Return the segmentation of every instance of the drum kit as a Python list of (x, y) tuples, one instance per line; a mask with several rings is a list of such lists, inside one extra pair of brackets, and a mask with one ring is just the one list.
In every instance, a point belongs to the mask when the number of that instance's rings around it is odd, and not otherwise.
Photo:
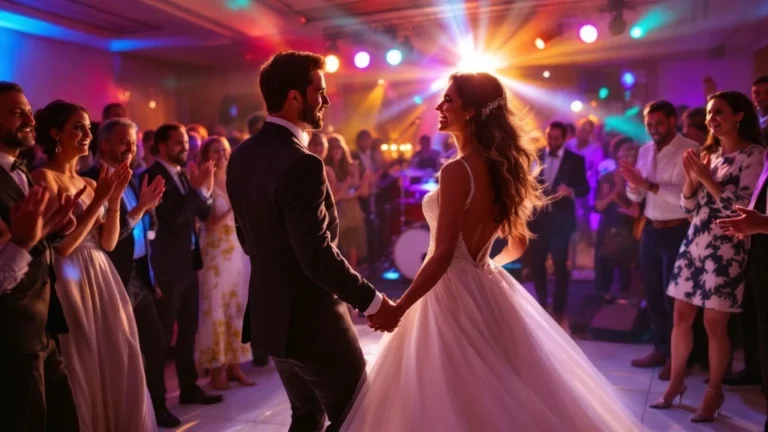
[(430, 239), (429, 228), (422, 210), (422, 201), (428, 193), (437, 189), (438, 183), (437, 173), (430, 170), (422, 170), (400, 167), (391, 178), (392, 182), (389, 188), (389, 198), (385, 207), (388, 232), (389, 237), (394, 240), (387, 256), (388, 263), (396, 269), (406, 279), (413, 280), (426, 257)]

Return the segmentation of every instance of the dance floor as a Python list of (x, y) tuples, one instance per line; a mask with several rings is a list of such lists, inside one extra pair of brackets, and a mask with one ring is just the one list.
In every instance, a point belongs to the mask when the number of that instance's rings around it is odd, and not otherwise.
[[(631, 359), (643, 356), (650, 351), (649, 346), (611, 343), (585, 340), (577, 340), (580, 346), (595, 365), (617, 388), (618, 392), (637, 417), (652, 431), (762, 431), (766, 410), (765, 403), (757, 387), (737, 388), (726, 388), (726, 400), (720, 416), (714, 423), (699, 425), (692, 424), (689, 419), (695, 412), (706, 390), (705, 375), (697, 370), (687, 381), (689, 389), (685, 396), (682, 406), (663, 411), (646, 408), (648, 404), (658, 399), (667, 385), (656, 378), (657, 370), (636, 369), (629, 365)], [(290, 407), (274, 366), (270, 365), (264, 368), (258, 368), (248, 365), (243, 367), (247, 374), (257, 381), (257, 385), (249, 388), (233, 384), (232, 389), (224, 392), (225, 402), (215, 406), (179, 406), (175, 374), (170, 365), (166, 372), (169, 385), (169, 408), (183, 419), (183, 425), (177, 431), (203, 431), (218, 432), (243, 431), (270, 432), (287, 431), (290, 420)], [(371, 331), (360, 321), (357, 326), (366, 358), (375, 358), (377, 342), (381, 335)], [(740, 353), (735, 361), (736, 370), (740, 369), (742, 363)], [(210, 390), (206, 379), (199, 383)]]

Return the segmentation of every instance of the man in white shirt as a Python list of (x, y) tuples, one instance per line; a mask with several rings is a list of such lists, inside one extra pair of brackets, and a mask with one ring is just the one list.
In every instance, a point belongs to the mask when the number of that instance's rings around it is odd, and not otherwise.
[(673, 321), (673, 302), (666, 292), (679, 249), (688, 231), (689, 221), (681, 207), (680, 202), (684, 181), (683, 155), (689, 148), (698, 152), (700, 146), (695, 142), (677, 133), (676, 108), (670, 102), (661, 100), (652, 102), (645, 107), (644, 114), (646, 128), (653, 142), (640, 148), (636, 167), (625, 162), (621, 163), (620, 172), (627, 181), (627, 193), (629, 198), (637, 202), (645, 201), (644, 213), (646, 220), (641, 239), (639, 258), (644, 288), (652, 325), (654, 350), (646, 357), (632, 361), (633, 366), (642, 368), (665, 367), (658, 376), (662, 379), (668, 379), (669, 374), (670, 340)]

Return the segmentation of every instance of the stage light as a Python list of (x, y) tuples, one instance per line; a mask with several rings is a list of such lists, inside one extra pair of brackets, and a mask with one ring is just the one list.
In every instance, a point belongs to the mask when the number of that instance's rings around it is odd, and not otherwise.
[(357, 68), (362, 69), (367, 68), (370, 64), (370, 54), (365, 51), (359, 51), (354, 57), (354, 63)]
[(640, 112), (640, 107), (638, 106), (633, 106), (625, 112), (625, 116), (631, 117), (634, 116), (638, 115)]
[(413, 99), (414, 103), (418, 105), (422, 104), (423, 103), (423, 99), (419, 96), (415, 96)]
[(381, 144), (381, 148), (380, 146), (382, 152), (385, 152), (389, 150), (389, 145), (387, 144)]
[(598, 106), (598, 102), (596, 100), (592, 100), (590, 103), (590, 105), (592, 108), (596, 108)]
[(430, 91), (435, 92), (440, 91), (438, 90), (445, 89), (448, 85), (449, 81), (448, 77), (443, 77), (433, 82), (430, 87)]
[(543, 75), (544, 78), (549, 78), (551, 75), (552, 74), (548, 71), (544, 71), (542, 75)]
[(156, 101), (152, 100), (151, 100), (148, 105), (150, 109), (155, 109), (157, 105)]
[(572, 111), (577, 113), (583, 110), (583, 103), (580, 101), (576, 100), (571, 103), (570, 107)]
[(376, 82), (380, 85), (384, 85), (385, 84), (385, 80), (384, 79), (380, 79)]
[(581, 40), (585, 43), (589, 44), (593, 43), (597, 40), (598, 36), (598, 32), (595, 26), (587, 24), (581, 27), (579, 31), (579, 36)]
[(534, 43), (537, 48), (541, 50), (545, 49), (546, 48), (546, 44), (544, 40), (541, 38), (536, 38)]
[(621, 82), (622, 86), (626, 89), (631, 89), (636, 83), (636, 78), (633, 73), (629, 72), (624, 72), (621, 78)]
[(606, 87), (602, 87), (601, 89), (600, 87), (598, 94), (599, 98), (604, 100), (605, 99), (609, 96), (610, 92), (608, 88)]
[(335, 54), (330, 54), (325, 57), (325, 71), (329, 73), (333, 73), (337, 72), (340, 66), (340, 60)]
[(644, 30), (641, 28), (643, 27), (635, 26), (630, 30), (630, 36), (634, 39), (639, 39), (643, 37), (644, 35)]
[(402, 62), (403, 58), (403, 53), (398, 49), (390, 49), (386, 54), (386, 59), (387, 63), (393, 66), (397, 66), (398, 65)]

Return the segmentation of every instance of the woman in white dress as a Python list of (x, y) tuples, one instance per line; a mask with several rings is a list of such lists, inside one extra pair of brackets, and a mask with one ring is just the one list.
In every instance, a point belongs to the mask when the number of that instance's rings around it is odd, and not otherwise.
[[(622, 404), (613, 388), (564, 331), (519, 283), (498, 266), (520, 257), (530, 235), (526, 223), (534, 209), (543, 203), (542, 191), (529, 167), (536, 161), (535, 149), (521, 134), (500, 82), (490, 74), (455, 74), (438, 108), (440, 130), (455, 135), (460, 155), (442, 168), (439, 188), (425, 197), (422, 208), (432, 231), (427, 258), (409, 289), (396, 304), (402, 317), (399, 328), (381, 340), (379, 357), (374, 361), (341, 430), (373, 432), (383, 431), (606, 431), (627, 432), (641, 430), (642, 426)], [(509, 239), (508, 246), (492, 262), (488, 256), (491, 244), (500, 232)], [(375, 328), (388, 328), (386, 323), (377, 323), (375, 314), (369, 323)]]
[(75, 209), (77, 227), (55, 246), (56, 291), (61, 302), (69, 330), (68, 334), (60, 336), (60, 346), (73, 391), (81, 432), (139, 432), (156, 430), (154, 414), (146, 385), (136, 326), (130, 300), (118, 274), (104, 250), (112, 250), (118, 241), (120, 201), (123, 191), (132, 176), (126, 163), (110, 173), (103, 170), (99, 184), (76, 174), (77, 159), (86, 154), (92, 138), (88, 114), (84, 108), (64, 101), (54, 101), (36, 114), (36, 141), (46, 153), (48, 161), (43, 168), (31, 173), (35, 182), (45, 184), (52, 194), (63, 193), (73, 194), (82, 189), (86, 189)]
[(233, 212), (226, 190), (226, 167), (232, 150), (226, 138), (215, 136), (205, 141), (200, 151), (200, 165), (213, 160), (216, 166), (213, 193), (213, 213), (201, 231), (201, 250), (204, 267), (199, 273), (201, 301), (196, 347), (197, 367), (210, 369), (212, 387), (219, 389), (230, 389), (229, 381), (236, 381), (245, 386), (255, 385), (240, 369), (241, 363), (251, 360), (252, 356), (250, 345), (241, 343), (243, 321), (249, 292), (250, 262), (237, 238)]

